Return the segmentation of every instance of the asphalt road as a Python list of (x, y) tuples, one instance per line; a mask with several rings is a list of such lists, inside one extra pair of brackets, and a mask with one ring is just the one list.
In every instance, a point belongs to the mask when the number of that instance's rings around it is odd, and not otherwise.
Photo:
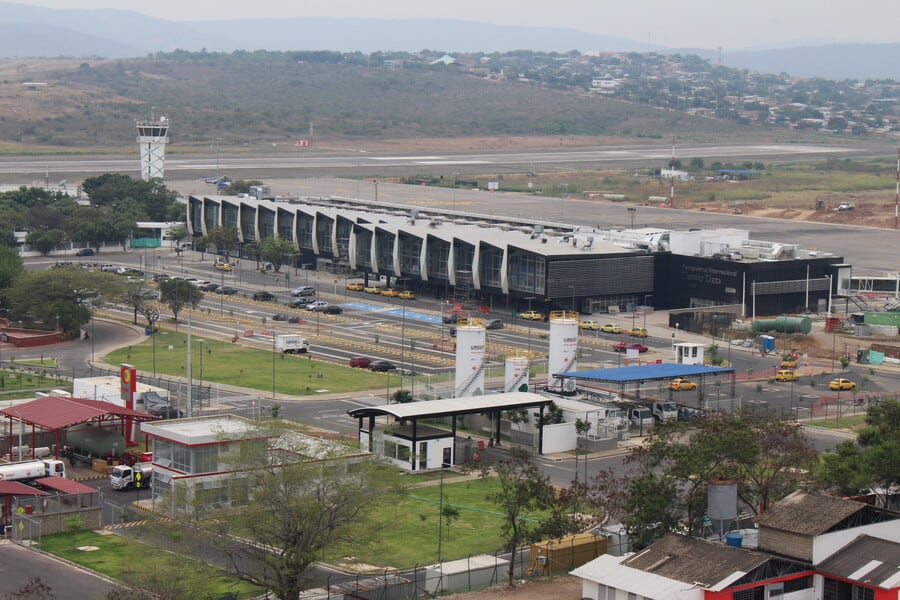
[(115, 586), (100, 577), (44, 554), (38, 553), (10, 542), (2, 542), (0, 546), (0, 594), (8, 598), (19, 597), (15, 594), (33, 578), (37, 578), (50, 587), (54, 598), (58, 600), (99, 600), (106, 597)]

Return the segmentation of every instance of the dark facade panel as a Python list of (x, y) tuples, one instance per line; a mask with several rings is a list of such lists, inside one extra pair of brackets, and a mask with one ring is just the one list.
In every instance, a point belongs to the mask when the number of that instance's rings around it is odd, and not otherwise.
[(548, 262), (547, 297), (554, 298), (574, 296), (581, 297), (652, 293), (654, 278), (654, 259), (650, 254), (641, 256), (621, 256), (561, 259), (550, 258)]

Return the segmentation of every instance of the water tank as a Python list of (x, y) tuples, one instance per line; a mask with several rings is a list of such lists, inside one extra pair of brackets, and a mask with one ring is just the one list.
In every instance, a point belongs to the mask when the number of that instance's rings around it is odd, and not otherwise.
[(486, 331), (482, 322), (478, 320), (460, 320), (457, 325), (456, 346), (455, 397), (462, 397), (484, 395), (484, 368), (486, 337)]
[(707, 515), (714, 521), (722, 521), (730, 523), (737, 519), (737, 482), (732, 480), (718, 480), (708, 483), (708, 500)]
[(739, 532), (728, 532), (725, 537), (726, 539), (726, 545), (737, 548), (741, 548), (743, 540), (743, 534)]
[(775, 331), (785, 333), (798, 333), (809, 334), (811, 330), (812, 324), (810, 319), (805, 317), (779, 317), (775, 319), (761, 320), (753, 321), (751, 328), (754, 333), (758, 333), (768, 331)]
[(529, 359), (525, 357), (511, 357), (506, 359), (505, 366), (505, 371), (504, 392), (526, 392), (530, 391), (529, 370)]

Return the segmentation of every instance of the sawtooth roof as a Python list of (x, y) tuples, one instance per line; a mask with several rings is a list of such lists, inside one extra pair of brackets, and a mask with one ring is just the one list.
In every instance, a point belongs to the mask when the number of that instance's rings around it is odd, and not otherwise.
[(818, 565), (817, 570), (834, 576), (858, 582), (864, 585), (888, 589), (900, 589), (900, 543), (870, 536), (864, 534), (842, 548)]
[(709, 589), (724, 587), (764, 564), (770, 557), (765, 554), (745, 549), (735, 548), (696, 538), (673, 534), (660, 539), (647, 548), (625, 559), (621, 564), (645, 572)]
[(856, 501), (797, 491), (776, 502), (769, 510), (761, 514), (758, 519), (759, 526), (794, 533), (813, 536), (827, 532), (852, 515), (864, 509), (866, 505)]

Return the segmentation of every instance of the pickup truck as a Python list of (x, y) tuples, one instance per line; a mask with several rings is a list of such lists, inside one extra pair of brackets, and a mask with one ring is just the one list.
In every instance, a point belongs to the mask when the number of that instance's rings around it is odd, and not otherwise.
[(839, 204), (834, 210), (836, 212), (842, 212), (851, 211), (855, 209), (852, 203), (845, 201)]

